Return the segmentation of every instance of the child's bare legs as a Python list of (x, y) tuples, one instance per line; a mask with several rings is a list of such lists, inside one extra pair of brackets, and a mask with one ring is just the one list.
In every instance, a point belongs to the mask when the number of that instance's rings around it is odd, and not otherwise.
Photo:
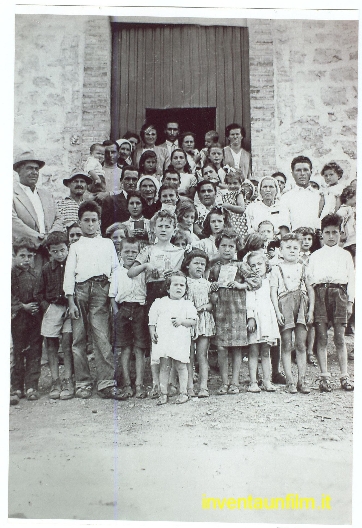
[(128, 347), (123, 347), (121, 348), (120, 359), (121, 369), (123, 382), (123, 386), (126, 387), (130, 387), (131, 385), (130, 372), (130, 364), (131, 346), (126, 346)]
[(241, 347), (232, 347), (232, 377), (231, 384), (234, 385), (239, 386), (239, 379), (242, 360), (242, 358)]
[(261, 343), (260, 349), (261, 355), (261, 362), (263, 374), (263, 385), (266, 390), (275, 390), (271, 382), (271, 374), (270, 351), (270, 346), (266, 343)]
[(168, 386), (171, 368), (172, 363), (172, 359), (171, 358), (167, 358), (161, 357), (160, 359), (159, 376), (159, 383), (160, 389), (162, 396), (167, 396), (168, 392)]
[(142, 386), (144, 382), (145, 359), (145, 349), (141, 348), (135, 346), (133, 350), (134, 350), (136, 363), (135, 365), (136, 367), (136, 382), (135, 380), (136, 387), (138, 386)]
[(173, 365), (174, 365), (178, 375), (179, 381), (180, 391), (180, 395), (184, 395), (187, 394), (188, 377), (188, 369), (187, 364), (183, 363), (178, 360), (173, 360)]
[[(194, 396), (193, 379), (194, 358), (194, 344), (192, 341), (190, 349), (190, 361), (187, 365), (188, 376), (187, 387), (187, 392), (190, 396)], [(181, 393), (181, 386), (180, 388), (180, 395)]]
[(307, 334), (307, 330), (305, 326), (297, 323), (295, 330), (295, 340), (296, 358), (298, 370), (298, 383), (301, 384), (305, 382), (306, 368), (306, 348)]
[(287, 384), (294, 384), (294, 380), (292, 375), (291, 364), (292, 337), (292, 329), (281, 330), (281, 352), (282, 362), (287, 382)]
[(345, 377), (348, 376), (347, 367), (347, 351), (345, 343), (345, 326), (340, 323), (334, 323), (334, 342), (336, 349), (337, 354), (341, 373), (341, 377)]
[(260, 392), (257, 381), (257, 370), (258, 366), (259, 348), (259, 343), (249, 345), (249, 359), (248, 364), (250, 379), (250, 392)]
[(209, 345), (209, 337), (201, 336), (196, 340), (196, 352), (199, 365), (200, 390), (205, 389), (207, 390), (208, 370), (208, 360), (207, 356)]
[(73, 337), (71, 332), (66, 332), (62, 334), (62, 348), (64, 356), (64, 379), (71, 379), (73, 375), (74, 371), (73, 360), (72, 349), (72, 345)]
[(152, 363), (151, 361), (151, 370), (152, 378), (153, 388), (159, 388), (160, 386), (160, 364)]
[(172, 362), (169, 380), (169, 395), (172, 396), (176, 394), (177, 392), (177, 373), (175, 365)]
[(218, 355), (218, 360), (219, 370), (223, 386), (224, 385), (228, 385), (228, 348), (219, 346), (217, 347)]
[(317, 353), (318, 361), (321, 372), (321, 377), (329, 377), (328, 369), (327, 364), (327, 343), (328, 339), (327, 332), (327, 323), (316, 323), (315, 327), (316, 329), (317, 349)]
[(52, 380), (53, 383), (59, 380), (59, 363), (58, 359), (59, 339), (51, 337), (46, 337), (45, 340), (48, 359), (49, 366)]
[(307, 336), (307, 355), (308, 357), (313, 356), (314, 358), (314, 349), (315, 335), (315, 330), (314, 326), (310, 326), (308, 327)]

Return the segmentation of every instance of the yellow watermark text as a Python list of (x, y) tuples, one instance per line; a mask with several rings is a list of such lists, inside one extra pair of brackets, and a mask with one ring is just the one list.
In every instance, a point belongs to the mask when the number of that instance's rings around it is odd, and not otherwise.
[(262, 510), (260, 509), (273, 510), (283, 509), (302, 510), (304, 509), (331, 510), (331, 497), (323, 493), (320, 501), (312, 497), (301, 497), (297, 494), (288, 494), (284, 497), (256, 497), (249, 495), (246, 497), (209, 497), (204, 494), (202, 496), (202, 509), (217, 509), (221, 510), (226, 509), (230, 510), (241, 509)]

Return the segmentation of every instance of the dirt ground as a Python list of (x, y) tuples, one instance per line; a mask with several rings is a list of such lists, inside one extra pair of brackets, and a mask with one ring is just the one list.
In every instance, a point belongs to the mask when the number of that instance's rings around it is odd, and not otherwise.
[[(330, 394), (318, 392), (318, 368), (308, 365), (307, 378), (313, 389), (310, 395), (289, 395), (279, 385), (277, 393), (247, 394), (248, 374), (247, 363), (243, 363), (240, 379), (241, 394), (221, 397), (214, 394), (221, 381), (215, 371), (210, 374), (211, 397), (207, 399), (194, 399), (183, 405), (174, 405), (174, 397), (167, 406), (157, 407), (154, 400), (105, 401), (95, 396), (88, 400), (51, 401), (47, 395), (50, 385), (49, 368), (43, 367), (40, 387), (41, 397), (36, 403), (23, 400), (10, 410), (9, 517), (41, 519), (149, 520), (342, 524), (351, 523), (353, 394), (340, 390), (337, 359), (331, 346), (329, 359), (334, 390)], [(203, 494), (207, 497), (284, 497), (289, 494), (315, 498), (315, 509), (212, 509), (202, 509)], [(331, 496), (330, 509), (320, 509), (322, 494)], [(347, 337), (348, 351), (353, 347), (353, 338)], [(349, 362), (349, 371), (353, 379), (353, 362)]]

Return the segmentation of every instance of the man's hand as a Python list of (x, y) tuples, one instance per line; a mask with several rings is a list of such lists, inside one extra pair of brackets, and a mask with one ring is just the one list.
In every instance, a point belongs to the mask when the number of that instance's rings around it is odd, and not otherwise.
[(32, 315), (33, 315), (39, 312), (39, 304), (36, 302), (30, 302), (32, 303), (23, 304), (23, 308), (26, 312), (31, 314)]

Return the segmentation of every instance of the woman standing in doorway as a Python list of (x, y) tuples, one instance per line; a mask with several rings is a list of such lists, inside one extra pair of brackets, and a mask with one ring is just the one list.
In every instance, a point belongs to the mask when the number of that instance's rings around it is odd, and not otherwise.
[(240, 169), (243, 175), (243, 179), (250, 179), (251, 175), (251, 154), (242, 148), (242, 142), (245, 136), (245, 128), (235, 122), (226, 127), (225, 132), (225, 136), (229, 142), (229, 146), (224, 147), (224, 164), (236, 169)]
[(157, 131), (156, 127), (152, 124), (144, 124), (141, 129), (140, 134), (142, 142), (142, 145), (138, 145), (133, 154), (134, 163), (138, 168), (141, 156), (146, 150), (151, 150), (155, 152), (157, 157), (157, 163), (156, 172), (158, 179), (161, 179), (163, 172), (168, 166), (170, 163), (170, 157), (167, 148), (160, 146), (156, 146), (157, 136)]

